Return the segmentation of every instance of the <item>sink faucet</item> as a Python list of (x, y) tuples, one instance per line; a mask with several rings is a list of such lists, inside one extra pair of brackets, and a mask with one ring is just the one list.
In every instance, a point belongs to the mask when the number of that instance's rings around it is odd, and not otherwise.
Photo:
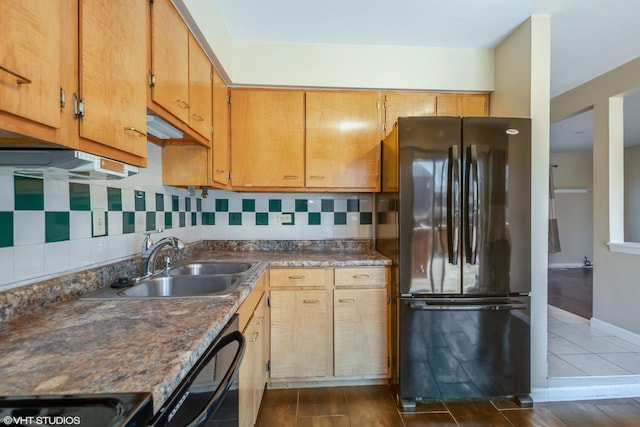
[[(154, 243), (149, 235), (152, 234), (148, 232), (144, 233), (145, 237), (142, 244), (142, 270), (143, 278), (154, 274), (154, 268), (157, 255), (160, 251), (160, 249), (166, 246), (171, 246), (175, 249), (180, 251), (185, 247), (184, 243), (177, 237), (166, 237)], [(170, 265), (170, 259), (165, 262), (166, 267)], [(156, 232), (160, 232), (163, 230), (159, 230)]]

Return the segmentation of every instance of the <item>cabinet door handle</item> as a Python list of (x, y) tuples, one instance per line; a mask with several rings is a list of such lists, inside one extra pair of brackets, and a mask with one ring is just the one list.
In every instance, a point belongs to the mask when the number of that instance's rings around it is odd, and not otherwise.
[(350, 299), (339, 299), (339, 302), (342, 303), (355, 303), (355, 299), (348, 298)]
[(176, 101), (182, 108), (186, 108), (185, 109), (190, 107), (188, 103), (185, 100), (181, 99), (177, 99)]
[(371, 277), (367, 274), (357, 274), (352, 276), (354, 277), (352, 278), (357, 279), (367, 279)]
[(309, 178), (312, 180), (324, 180), (324, 176), (316, 175), (311, 175)]
[(216, 171), (215, 172), (219, 174), (223, 174), (227, 172), (226, 171), (221, 169), (216, 169)]
[(202, 121), (200, 122), (204, 121), (204, 117), (203, 119), (202, 117), (199, 113), (195, 113), (194, 115), (193, 113), (193, 117), (198, 121)]
[(258, 338), (259, 332), (255, 332), (253, 335), (253, 338), (248, 341), (250, 342), (256, 342)]
[(298, 176), (296, 175), (286, 175), (283, 177), (285, 180), (289, 180), (298, 179)]
[(138, 134), (138, 136), (143, 137), (147, 137), (147, 134), (143, 132), (142, 132), (134, 127), (124, 127), (124, 130), (133, 132)]
[(20, 74), (1, 65), (0, 66), (0, 70), (4, 71), (12, 75), (17, 78), (17, 84), (31, 84), (32, 82), (31, 80), (24, 76)]
[(318, 304), (321, 302), (317, 299), (313, 300), (305, 300), (307, 299), (303, 300), (304, 304)]
[(307, 277), (303, 275), (299, 276), (289, 276), (289, 279), (292, 280), (303, 280)]

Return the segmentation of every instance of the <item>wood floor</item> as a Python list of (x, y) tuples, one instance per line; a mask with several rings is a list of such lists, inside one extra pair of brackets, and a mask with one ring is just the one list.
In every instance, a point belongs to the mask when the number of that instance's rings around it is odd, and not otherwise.
[(591, 319), (592, 315), (592, 310), (593, 286), (592, 282), (593, 270), (590, 268), (571, 268), (569, 269), (549, 269), (548, 274), (548, 303), (552, 305), (587, 319)]
[(534, 403), (533, 408), (520, 408), (511, 400), (454, 402), (419, 404), (415, 413), (401, 413), (395, 403), (390, 386), (371, 386), (286, 389), (266, 389), (261, 405), (256, 427), (382, 427), (453, 426), (530, 427), (604, 427), (608, 426), (631, 427), (640, 426), (640, 398), (594, 401)]

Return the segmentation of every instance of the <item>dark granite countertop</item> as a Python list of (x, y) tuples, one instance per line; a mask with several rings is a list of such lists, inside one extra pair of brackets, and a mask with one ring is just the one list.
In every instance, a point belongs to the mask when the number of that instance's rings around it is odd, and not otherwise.
[(101, 301), (64, 300), (42, 309), (11, 318), (0, 324), (0, 395), (11, 395), (138, 392), (144, 391), (153, 393), (154, 409), (159, 408), (237, 310), (261, 276), (267, 272), (268, 267), (336, 267), (378, 265), (389, 265), (388, 259), (371, 250), (359, 251), (339, 249), (314, 251), (264, 250), (241, 250), (228, 246), (222, 247), (203, 244), (189, 253), (189, 260), (231, 260), (254, 261), (259, 264), (230, 296), (222, 298), (201, 298)]

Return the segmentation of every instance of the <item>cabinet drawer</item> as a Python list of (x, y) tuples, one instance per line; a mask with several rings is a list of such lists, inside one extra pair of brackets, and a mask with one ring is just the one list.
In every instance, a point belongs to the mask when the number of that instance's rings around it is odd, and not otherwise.
[(385, 287), (387, 284), (387, 269), (384, 267), (358, 267), (354, 268), (335, 268), (335, 285), (338, 287), (348, 286)]
[(270, 282), (272, 287), (284, 287), (311, 286), (324, 287), (332, 284), (332, 269), (318, 268), (283, 268), (285, 269), (272, 268), (270, 271)]

